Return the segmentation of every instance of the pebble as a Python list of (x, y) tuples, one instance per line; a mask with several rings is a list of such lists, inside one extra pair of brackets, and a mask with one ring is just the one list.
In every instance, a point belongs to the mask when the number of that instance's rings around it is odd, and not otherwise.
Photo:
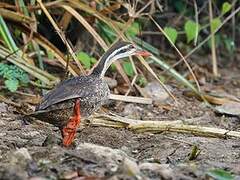
[[(165, 101), (169, 98), (169, 95), (161, 85), (157, 82), (151, 82), (149, 83), (148, 83), (146, 87), (143, 88), (145, 89), (143, 89), (146, 94), (153, 99), (154, 103), (159, 104), (159, 103), (163, 103)], [(170, 89), (167, 85), (167, 87), (171, 92), (171, 87)]]
[(240, 118), (240, 103), (238, 102), (228, 102), (220, 106), (218, 106), (215, 108), (217, 112), (221, 114), (225, 114), (233, 116), (239, 116)]
[(104, 163), (101, 165), (105, 166), (108, 171), (112, 173), (117, 171), (119, 167), (119, 166), (123, 161), (126, 156), (127, 158), (127, 155), (122, 151), (117, 149), (113, 149), (111, 148), (98, 145), (89, 143), (80, 143), (76, 148), (76, 150), (81, 151), (81, 153), (87, 154), (91, 154), (91, 159), (88, 160), (94, 159), (92, 160), (95, 161)]
[(139, 168), (136, 162), (128, 158), (125, 158), (123, 162), (123, 173), (128, 175), (131, 176), (137, 177), (141, 175), (140, 169)]
[(0, 113), (7, 113), (8, 109), (8, 107), (6, 103), (2, 102), (1, 104), (0, 102)]
[(108, 85), (110, 89), (112, 89), (116, 87), (117, 87), (117, 81), (114, 79), (108, 77), (104, 77), (104, 79)]
[(21, 148), (19, 149), (14, 152), (14, 156), (20, 158), (24, 158), (26, 160), (32, 160), (32, 158), (30, 154), (29, 153), (28, 149), (26, 148)]
[(136, 119), (140, 119), (143, 113), (143, 108), (140, 107), (134, 104), (127, 104), (124, 108), (123, 112), (123, 116), (127, 116), (127, 117)]
[(141, 171), (148, 171), (148, 174), (152, 174), (152, 176), (157, 177), (160, 179), (169, 180), (173, 179), (175, 177), (173, 171), (169, 166), (170, 165), (165, 164), (151, 163), (146, 162), (148, 163), (143, 163), (139, 165)]

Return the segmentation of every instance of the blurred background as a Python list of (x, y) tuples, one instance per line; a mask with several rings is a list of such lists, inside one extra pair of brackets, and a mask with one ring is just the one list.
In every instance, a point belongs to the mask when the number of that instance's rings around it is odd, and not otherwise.
[[(240, 29), (240, 0), (212, 0), (52, 0), (0, 0), (0, 7), (0, 179), (90, 179), (160, 179), (215, 179), (228, 180), (239, 179), (240, 169), (240, 133)], [(118, 101), (109, 101), (100, 114), (85, 122), (86, 127), (78, 131), (74, 147), (67, 149), (59, 145), (60, 134), (57, 128), (46, 123), (35, 121), (28, 122), (18, 117), (33, 111), (43, 95), (63, 80), (75, 76), (88, 74), (111, 45), (120, 40), (129, 41), (150, 52), (151, 56), (146, 58), (138, 57), (130, 57), (112, 64), (105, 77), (112, 94), (118, 95)]]
[[(238, 56), (239, 50), (239, 18), (238, 1), (194, 1), (175, 0), (162, 1), (158, 0), (146, 1), (142, 0), (116, 1), (39, 1), (33, 0), (29, 1), (19, 0), (17, 1), (0, 1), (1, 58), (0, 71), (2, 88), (14, 92), (22, 86), (25, 92), (29, 88), (40, 93), (40, 89), (51, 89), (60, 79), (89, 72), (96, 62), (111, 44), (119, 40), (129, 40), (152, 53), (154, 57), (146, 59), (144, 63), (127, 59), (120, 63), (115, 63), (108, 72), (107, 76), (117, 80), (117, 86), (114, 93), (125, 94), (130, 84), (144, 87), (149, 81), (158, 78), (165, 83), (177, 80), (181, 84), (193, 90), (198, 89), (194, 81), (198, 80), (197, 84), (204, 85), (205, 83), (219, 80), (223, 71), (235, 69), (240, 65)], [(138, 93), (135, 87), (130, 93)], [(188, 61), (190, 67), (183, 61)], [(192, 72), (188, 71), (191, 66)], [(183, 56), (187, 59), (182, 60)]]

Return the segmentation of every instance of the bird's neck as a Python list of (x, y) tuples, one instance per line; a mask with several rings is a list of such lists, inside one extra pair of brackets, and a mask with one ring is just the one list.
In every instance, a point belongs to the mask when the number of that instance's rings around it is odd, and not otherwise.
[(107, 70), (112, 63), (116, 60), (117, 60), (114, 55), (116, 55), (112, 52), (106, 52), (99, 61), (95, 68), (93, 70), (91, 74), (100, 77), (98, 78), (103, 78)]

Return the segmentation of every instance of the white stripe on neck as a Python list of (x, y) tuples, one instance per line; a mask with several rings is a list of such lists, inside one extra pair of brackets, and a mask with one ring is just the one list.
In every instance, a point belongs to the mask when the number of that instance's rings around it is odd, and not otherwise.
[[(100, 78), (103, 78), (107, 70), (112, 63), (116, 60), (120, 58), (122, 58), (115, 55), (117, 54), (117, 53), (123, 49), (127, 48), (126, 47), (125, 45), (124, 47), (122, 47), (118, 49), (115, 51), (113, 51), (113, 53), (109, 55), (105, 61), (104, 66), (104, 67), (101, 73)], [(115, 57), (117, 58), (114, 58)]]

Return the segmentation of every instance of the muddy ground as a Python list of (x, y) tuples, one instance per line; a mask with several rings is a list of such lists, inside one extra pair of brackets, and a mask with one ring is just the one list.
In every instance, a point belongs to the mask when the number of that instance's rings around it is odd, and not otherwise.
[[(60, 133), (58, 129), (49, 124), (38, 121), (26, 122), (22, 119), (16, 111), (15, 107), (4, 103), (0, 103), (0, 110), (1, 114), (0, 125), (0, 175), (1, 179), (89, 179), (200, 179), (209, 179), (207, 172), (214, 168), (219, 168), (230, 172), (235, 175), (235, 179), (240, 179), (240, 140), (236, 138), (229, 138), (221, 139), (217, 138), (201, 137), (187, 134), (163, 132), (158, 134), (146, 133), (137, 134), (126, 129), (118, 129), (107, 127), (94, 127), (90, 125), (79, 130), (74, 145), (69, 148), (62, 147), (61, 142)], [(187, 97), (183, 95), (183, 88), (177, 88), (171, 84), (173, 93), (176, 97), (178, 101), (178, 105), (170, 105), (170, 109), (166, 109), (161, 106), (143, 105), (122, 103), (118, 108), (114, 108), (113, 104), (111, 111), (120, 115), (138, 119), (167, 120), (187, 119), (196, 118), (195, 124), (205, 126), (223, 128), (231, 130), (240, 131), (240, 118), (235, 116), (219, 115), (205, 105), (205, 104), (193, 97)], [(239, 98), (240, 92), (239, 69), (237, 68), (231, 73), (222, 71), (222, 77), (209, 86), (210, 91), (220, 89)], [(189, 155), (192, 151), (193, 145), (197, 145), (201, 153), (194, 160), (189, 160)]]

